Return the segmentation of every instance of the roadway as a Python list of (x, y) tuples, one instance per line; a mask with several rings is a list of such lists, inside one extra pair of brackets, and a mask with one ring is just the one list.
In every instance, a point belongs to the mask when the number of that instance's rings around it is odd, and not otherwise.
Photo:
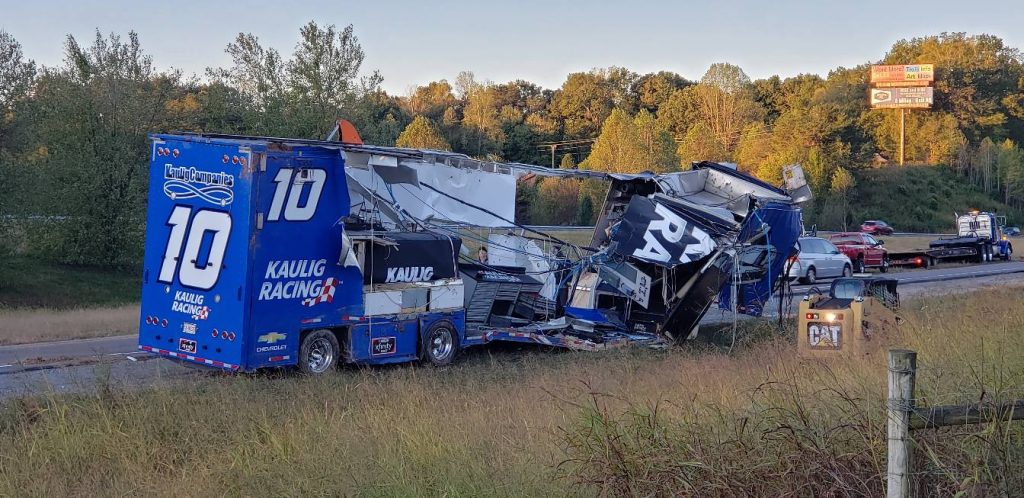
[[(137, 351), (135, 335), (7, 346), (0, 347), (0, 398), (32, 392), (67, 392), (93, 388), (103, 382), (113, 386), (136, 387), (152, 385), (171, 378), (185, 378), (195, 374), (196, 370)], [(983, 285), (1003, 285), (1024, 283), (1024, 262), (1007, 262), (982, 265), (946, 265), (924, 270), (893, 271), (885, 275), (899, 280), (902, 292), (913, 295), (921, 295), (968, 290)], [(722, 322), (723, 313), (711, 311), (706, 318), (707, 323)], [(793, 293), (799, 295), (806, 293), (812, 286), (797, 285), (792, 287)], [(830, 283), (823, 281), (816, 286), (825, 291)]]

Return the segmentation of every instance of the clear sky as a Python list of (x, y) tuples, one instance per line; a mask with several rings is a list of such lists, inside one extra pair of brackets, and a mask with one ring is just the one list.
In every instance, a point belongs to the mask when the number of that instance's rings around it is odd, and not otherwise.
[(452, 79), (462, 70), (472, 70), (478, 79), (502, 82), (522, 78), (552, 89), (560, 86), (568, 73), (615, 65), (641, 72), (672, 70), (692, 79), (699, 78), (711, 63), (724, 61), (740, 65), (752, 78), (826, 72), (838, 66), (851, 66), (880, 59), (896, 39), (958, 31), (995, 34), (1012, 46), (1024, 49), (1024, 0), (962, 1), (939, 0), (695, 1), (479, 1), (433, 0), (426, 1), (264, 0), (248, 2), (175, 0), (170, 2), (57, 0), (0, 0), (0, 26), (22, 43), (26, 55), (47, 66), (62, 63), (64, 37), (71, 33), (84, 45), (90, 43), (95, 29), (124, 34), (131, 30), (138, 31), (143, 48), (161, 69), (172, 67), (201, 75), (206, 67), (229, 65), (223, 49), (239, 32), (250, 32), (288, 57), (297, 43), (299, 27), (312, 19), (321, 24), (353, 25), (366, 54), (363, 70), (380, 69), (387, 91), (404, 95), (411, 86), (442, 78)]

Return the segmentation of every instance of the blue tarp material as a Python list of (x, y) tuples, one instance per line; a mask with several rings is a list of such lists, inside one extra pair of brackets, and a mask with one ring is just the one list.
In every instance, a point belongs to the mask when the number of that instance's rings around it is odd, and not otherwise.
[(622, 330), (626, 329), (625, 325), (615, 311), (607, 310), (571, 307), (565, 307), (565, 315), (573, 319), (589, 321), (599, 326), (604, 326)]
[[(741, 312), (753, 316), (761, 316), (765, 304), (770, 297), (775, 283), (784, 271), (786, 261), (795, 246), (800, 235), (801, 225), (801, 212), (798, 206), (772, 202), (754, 211), (747, 219), (740, 233), (739, 240), (744, 241), (758, 236), (763, 231), (762, 224), (768, 225), (767, 242), (770, 249), (770, 257), (767, 270), (763, 277), (752, 283), (739, 284), (738, 290), (740, 297)], [(732, 286), (728, 281), (719, 293), (719, 307), (724, 310), (732, 310), (731, 294)]]

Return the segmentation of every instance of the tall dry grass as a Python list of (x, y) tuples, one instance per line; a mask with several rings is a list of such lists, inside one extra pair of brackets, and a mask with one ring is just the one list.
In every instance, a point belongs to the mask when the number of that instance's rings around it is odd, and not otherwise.
[(120, 306), (62, 310), (31, 308), (0, 309), (0, 346), (5, 345), (122, 335), (137, 333), (140, 313), (138, 304)]
[[(763, 327), (746, 330), (733, 356), (711, 346), (669, 351), (625, 350), (596, 354), (490, 350), (465, 355), (454, 368), (436, 369), (409, 366), (347, 370), (319, 379), (288, 375), (214, 376), (135, 393), (101, 389), (89, 396), (43, 396), (4, 401), (0, 414), (0, 495), (194, 495), (269, 496), (273, 495), (466, 496), (637, 495), (751, 496), (874, 495), (881, 493), (885, 467), (885, 363), (883, 350), (869, 357), (825, 362), (800, 360), (790, 339)], [(919, 351), (918, 404), (947, 404), (1018, 396), (1024, 385), (1024, 305), (1013, 289), (917, 301), (907, 305), (905, 330), (892, 343)], [(917, 432), (916, 481), (920, 495), (967, 493), (1016, 495), (1024, 488), (1022, 426), (990, 423), (983, 426)]]

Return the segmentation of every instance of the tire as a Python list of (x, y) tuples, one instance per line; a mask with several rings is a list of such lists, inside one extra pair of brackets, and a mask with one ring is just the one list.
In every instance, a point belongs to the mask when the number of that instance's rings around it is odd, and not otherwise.
[(1013, 250), (1012, 245), (1008, 244), (1006, 248), (1006, 254), (1005, 252), (1004, 260), (1008, 261), (1012, 260), (1012, 258)]
[(864, 273), (866, 269), (864, 264), (863, 256), (859, 256), (854, 263), (855, 273)]
[(978, 250), (978, 254), (976, 260), (977, 263), (984, 263), (986, 260), (985, 246), (980, 246), (976, 249)]
[(322, 329), (310, 332), (304, 337), (300, 346), (298, 361), (298, 368), (304, 373), (310, 375), (320, 375), (333, 370), (337, 365), (342, 352), (336, 335), (332, 331)]
[(841, 276), (845, 278), (846, 277), (851, 277), (853, 272), (852, 271), (851, 265), (847, 264), (848, 265), (844, 265)]
[(816, 271), (814, 267), (810, 267), (803, 278), (801, 278), (801, 282), (805, 284), (812, 285), (817, 282)]
[(879, 269), (880, 273), (886, 273), (889, 269), (890, 264), (888, 258), (887, 257), (883, 258), (882, 263)]
[(459, 350), (459, 338), (454, 326), (448, 320), (439, 320), (428, 327), (421, 337), (421, 360), (430, 363), (435, 366), (445, 366), (451, 364)]

